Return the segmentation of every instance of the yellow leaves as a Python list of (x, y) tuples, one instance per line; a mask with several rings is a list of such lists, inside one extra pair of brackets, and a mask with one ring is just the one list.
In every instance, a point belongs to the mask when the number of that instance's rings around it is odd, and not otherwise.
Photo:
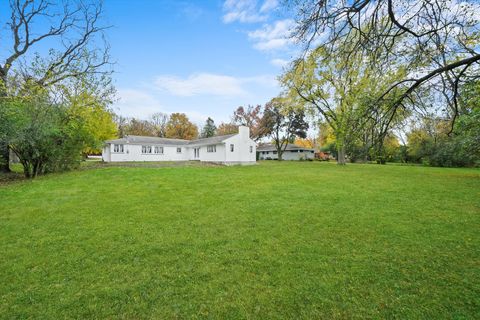
[(303, 139), (299, 138), (296, 138), (294, 142), (295, 145), (300, 146), (306, 148), (313, 148), (315, 147), (315, 143), (313, 139), (307, 138)]
[(166, 128), (166, 138), (184, 139), (189, 140), (198, 138), (198, 129), (196, 125), (190, 122), (187, 116), (183, 113), (173, 113), (170, 117), (169, 121)]
[(70, 105), (68, 111), (71, 116), (80, 118), (83, 126), (91, 137), (91, 141), (84, 151), (85, 153), (98, 152), (103, 142), (104, 141), (117, 137), (117, 127), (113, 119), (113, 114), (95, 97), (86, 93), (81, 94), (70, 98)]

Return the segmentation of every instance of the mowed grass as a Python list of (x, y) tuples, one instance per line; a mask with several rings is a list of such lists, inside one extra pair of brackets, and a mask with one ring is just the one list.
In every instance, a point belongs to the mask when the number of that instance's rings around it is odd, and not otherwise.
[(11, 319), (108, 318), (140, 319), (147, 318), (166, 319), (207, 318), (226, 319), (325, 318), (472, 319), (480, 317), (480, 171), (475, 169), (450, 169), (402, 166), (354, 165), (339, 167), (334, 164), (311, 162), (264, 162), (252, 167), (177, 167), (173, 168), (111, 167), (46, 176), (32, 182), (25, 181), (0, 186), (0, 318)]

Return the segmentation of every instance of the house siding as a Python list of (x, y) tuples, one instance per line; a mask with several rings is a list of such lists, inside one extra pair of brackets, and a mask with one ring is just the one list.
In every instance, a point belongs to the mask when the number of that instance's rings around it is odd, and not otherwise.
[[(254, 164), (256, 161), (256, 147), (255, 143), (249, 136), (249, 130), (244, 130), (245, 127), (239, 127), (239, 134), (236, 135), (225, 140), (225, 164), (235, 164), (239, 163), (250, 164)], [(230, 148), (231, 143), (234, 145), (234, 151), (232, 152)], [(250, 147), (252, 147), (252, 152), (250, 152)]]
[(151, 154), (142, 154), (142, 145), (124, 144), (124, 153), (117, 153), (113, 152), (114, 144), (108, 144), (106, 148), (110, 149), (106, 152), (110, 152), (110, 161), (116, 162), (141, 161), (139, 162), (154, 161), (185, 161), (189, 160), (188, 149), (184, 146), (178, 146), (182, 148), (182, 153), (177, 153), (177, 146), (168, 146), (164, 145), (144, 144), (151, 146), (153, 150), (154, 146), (162, 146), (164, 153), (162, 154), (157, 154), (153, 153), (154, 149)]
[[(314, 157), (314, 152), (310, 151), (298, 152), (294, 152), (286, 150), (282, 155), (282, 159), (285, 160), (292, 160), (309, 159), (313, 159)], [(263, 151), (267, 153), (263, 154), (261, 150), (259, 153), (259, 160), (265, 160), (268, 158), (277, 160), (278, 158), (278, 154), (273, 154), (273, 151)]]
[[(123, 143), (124, 148), (123, 153), (114, 152), (114, 145), (113, 141), (106, 144), (102, 153), (103, 160), (107, 162), (124, 162), (137, 161), (141, 162), (152, 161), (181, 161), (196, 160), (208, 162), (218, 162), (228, 164), (254, 164), (256, 159), (256, 150), (254, 141), (249, 138), (249, 128), (240, 126), (238, 134), (230, 137), (219, 143), (209, 144), (207, 140), (203, 145), (200, 140), (198, 144), (182, 145), (165, 145), (148, 143), (142, 144), (145, 145), (152, 146), (152, 154), (142, 154), (142, 145), (139, 144)], [(162, 146), (164, 153), (159, 155), (154, 153), (154, 146)], [(207, 146), (215, 145), (217, 151), (213, 152), (207, 152)], [(200, 152), (199, 157), (195, 157), (195, 148), (199, 148)], [(230, 152), (230, 144), (234, 144), (234, 152)], [(182, 148), (182, 153), (177, 153), (177, 147)], [(253, 152), (250, 153), (250, 145)]]

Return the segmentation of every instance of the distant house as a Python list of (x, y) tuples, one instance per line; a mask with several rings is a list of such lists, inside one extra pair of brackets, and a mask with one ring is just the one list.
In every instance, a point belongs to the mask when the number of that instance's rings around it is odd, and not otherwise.
[[(302, 147), (294, 144), (288, 144), (285, 149), (282, 155), (282, 160), (305, 160), (314, 158), (314, 149)], [(260, 145), (257, 149), (258, 155), (258, 160), (274, 160), (278, 159), (278, 153), (275, 145), (271, 144)]]
[(106, 141), (101, 154), (104, 162), (153, 161), (183, 161), (194, 160), (223, 163), (228, 165), (233, 164), (254, 164), (256, 161), (256, 147), (255, 143), (249, 136), (249, 128), (245, 126), (240, 126), (238, 134), (233, 134), (201, 139), (193, 140), (172, 139), (144, 136), (128, 136), (118, 139)]

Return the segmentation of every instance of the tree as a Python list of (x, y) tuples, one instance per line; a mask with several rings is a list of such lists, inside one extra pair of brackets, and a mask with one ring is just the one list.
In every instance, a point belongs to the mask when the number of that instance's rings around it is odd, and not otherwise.
[(214, 136), (215, 136), (216, 132), (217, 129), (215, 125), (214, 120), (209, 117), (208, 117), (204, 126), (202, 130), (201, 137), (204, 138), (208, 138)]
[(197, 126), (190, 122), (187, 116), (183, 113), (172, 113), (166, 127), (166, 138), (184, 139), (189, 140), (194, 139), (198, 137), (198, 130)]
[(384, 138), (396, 114), (407, 109), (414, 112), (416, 104), (411, 102), (419, 96), (422, 91), (433, 86), (449, 100), (448, 108), (438, 107), (436, 113), (443, 112), (451, 123), (451, 129), (459, 114), (458, 101), (461, 84), (475, 78), (478, 74), (480, 55), (477, 49), (480, 41), (479, 27), (480, 23), (476, 16), (480, 9), (480, 5), (475, 1), (465, 1), (459, 2), (452, 0), (420, 1), (414, 0), (397, 1), (389, 0), (384, 1), (358, 0), (351, 1), (335, 0), (318, 1), (314, 0), (298, 1), (297, 27), (294, 34), (297, 39), (305, 41), (307, 50), (314, 42), (325, 48), (337, 48), (332, 57), (343, 57), (358, 54), (369, 59), (358, 63), (378, 72), (388, 70), (397, 64), (401, 64), (404, 71), (401, 76), (374, 96), (378, 106), (388, 107), (384, 110), (380, 137)]
[(128, 133), (128, 129), (130, 121), (130, 119), (126, 117), (124, 117), (120, 115), (115, 114), (114, 117), (114, 121), (117, 127), (118, 131), (118, 136), (123, 137), (127, 135)]
[(297, 104), (316, 113), (324, 119), (334, 132), (337, 152), (337, 163), (343, 166), (346, 162), (346, 151), (347, 145), (351, 144), (363, 130), (370, 117), (370, 105), (360, 103), (362, 95), (368, 86), (373, 82), (378, 85), (374, 75), (365, 67), (357, 63), (365, 58), (354, 54), (342, 57), (337, 55), (335, 59), (331, 59), (333, 52), (328, 50), (324, 47), (319, 47), (304, 59), (299, 60), (282, 76), (281, 81), (291, 99)]
[[(6, 41), (2, 47), (4, 51), (0, 55), (0, 98), (18, 94), (15, 88), (19, 88), (11, 83), (21, 78), (23, 82), (30, 80), (45, 88), (57, 85), (82, 75), (96, 75), (110, 72), (104, 67), (109, 65), (109, 48), (103, 40), (103, 33), (106, 27), (100, 25), (103, 12), (101, 2), (93, 1), (83, 1), (53, 2), (45, 0), (32, 1), (28, 0), (10, 0), (9, 5), (10, 9), (9, 20), (1, 30), (8, 30), (8, 35), (3, 34), (2, 39), (11, 39), (11, 41)], [(0, 141), (0, 155), (3, 159), (3, 164), (0, 164), (0, 171), (9, 171), (9, 158), (8, 141)], [(51, 49), (47, 55), (42, 57), (38, 54), (30, 55), (39, 43), (48, 42), (51, 48), (54, 41), (57, 45), (55, 49)], [(48, 25), (47, 29), (41, 29), (41, 25)], [(27, 59), (33, 56), (33, 60), (26, 63)], [(6, 47), (7, 43), (11, 43), (12, 47)]]
[(89, 133), (89, 141), (85, 141), (86, 146), (83, 151), (83, 154), (100, 153), (104, 141), (115, 138), (117, 135), (117, 127), (114, 121), (114, 114), (108, 109), (107, 105), (98, 98), (86, 92), (81, 94), (70, 98), (69, 105), (70, 105), (66, 112), (71, 116), (80, 118), (82, 120), (83, 126)]
[(233, 119), (233, 124), (247, 126), (250, 128), (250, 138), (255, 141), (259, 140), (267, 135), (268, 129), (263, 125), (262, 116), (262, 105), (253, 106), (249, 105), (246, 109), (242, 106), (238, 107), (234, 112)]
[(308, 137), (304, 138), (297, 138), (294, 140), (294, 144), (305, 148), (312, 148), (312, 149), (316, 147), (316, 139), (312, 137)]
[(156, 127), (150, 121), (137, 119), (136, 118), (132, 118), (128, 123), (125, 133), (127, 135), (149, 136), (156, 136), (157, 132)]
[(156, 131), (156, 136), (161, 137), (166, 137), (166, 132), (167, 124), (169, 120), (169, 115), (165, 113), (157, 112), (159, 113), (155, 113), (149, 118), (152, 120), (150, 120), (152, 124)]
[(278, 97), (271, 100), (265, 107), (263, 119), (265, 128), (267, 128), (267, 132), (273, 139), (278, 155), (278, 160), (282, 160), (282, 156), (288, 144), (289, 143), (294, 143), (295, 137), (306, 138), (309, 126), (305, 119), (305, 114), (303, 109), (295, 109), (290, 106), (285, 98), (281, 97)]
[(78, 166), (81, 159), (82, 150), (88, 145), (85, 143), (92, 140), (91, 134), (82, 117), (71, 113), (67, 105), (50, 104), (48, 94), (29, 97), (15, 98), (5, 99), (2, 105), (3, 109), (10, 109), (10, 115), (8, 120), (15, 123), (15, 131), (9, 136), (9, 148), (15, 153), (23, 167), (26, 178), (34, 178), (38, 175), (43, 173), (67, 170)]
[(223, 122), (218, 126), (217, 131), (217, 135), (226, 135), (238, 133), (238, 125), (237, 125), (233, 123), (223, 123)]

